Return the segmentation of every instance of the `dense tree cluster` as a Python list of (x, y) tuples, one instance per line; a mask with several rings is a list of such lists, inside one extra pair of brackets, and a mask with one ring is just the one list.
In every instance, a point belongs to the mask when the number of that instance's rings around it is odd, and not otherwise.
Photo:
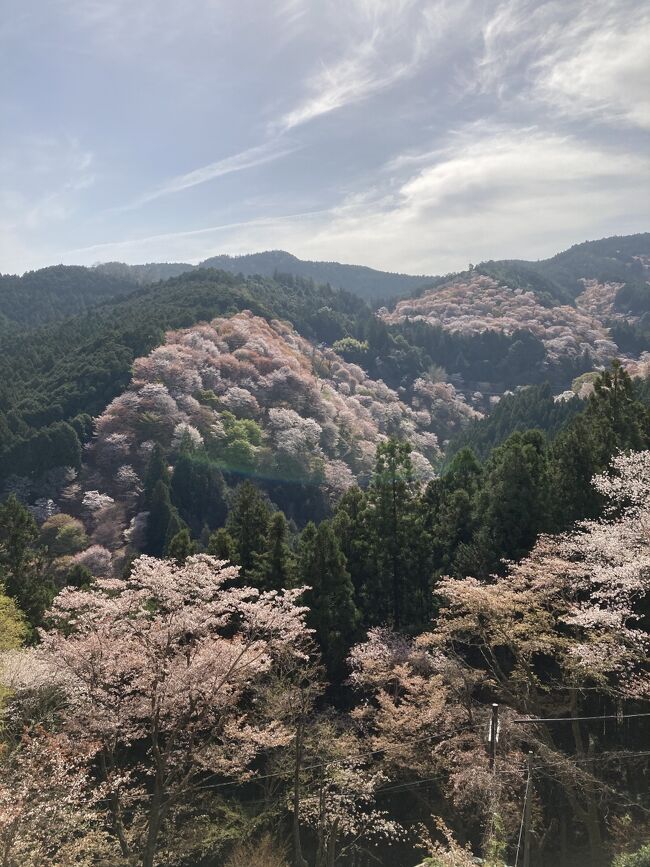
[[(16, 375), (0, 377), (0, 857), (4, 867), (99, 865), (358, 867), (426, 864), (468, 867), (479, 854), (490, 867), (514, 863), (525, 801), (534, 867), (642, 864), (648, 836), (648, 599), (650, 567), (650, 364), (642, 351), (594, 372), (591, 354), (558, 348), (548, 300), (565, 291), (572, 320), (619, 323), (620, 295), (647, 263), (622, 238), (618, 265), (596, 271), (602, 252), (580, 247), (546, 271), (503, 262), (490, 277), (470, 271), (466, 281), (494, 288), (491, 317), (514, 272), (533, 294), (538, 327), (458, 333), (445, 322), (434, 326), (418, 318), (389, 324), (352, 296), (290, 276), (249, 280), (198, 270), (22, 337), (4, 341), (0, 372), (16, 359)], [(526, 780), (528, 752), (532, 751), (532, 785)]]
[(594, 310), (566, 305), (548, 307), (541, 305), (534, 292), (511, 288), (487, 276), (475, 272), (467, 280), (457, 279), (443, 286), (427, 292), (417, 298), (399, 301), (392, 312), (385, 311), (384, 318), (388, 323), (398, 323), (406, 319), (420, 319), (450, 331), (473, 335), (493, 330), (512, 335), (518, 332), (528, 332), (541, 341), (547, 358), (554, 363), (565, 357), (577, 359), (588, 354), (594, 365), (606, 363), (618, 354), (619, 349), (609, 336), (606, 326), (594, 316)]
[[(55, 598), (36, 648), (19, 649), (25, 634), (18, 610), (4, 604), (0, 611), (10, 627), (0, 657), (4, 718), (0, 787), (0, 837), (5, 865), (109, 864), (222, 863), (228, 852), (253, 864), (263, 851), (273, 864), (287, 863), (262, 831), (290, 839), (293, 865), (363, 864), (366, 851), (379, 863), (409, 865), (427, 850), (435, 864), (470, 865), (475, 850), (493, 865), (509, 863), (517, 846), (523, 800), (530, 796), (533, 850), (540, 863), (575, 865), (585, 852), (590, 865), (607, 865), (618, 846), (616, 865), (636, 864), (647, 829), (643, 709), (650, 700), (646, 614), (650, 569), (650, 451), (616, 456), (608, 472), (593, 479), (604, 513), (559, 536), (541, 535), (528, 555), (490, 579), (446, 577), (437, 584), (438, 614), (413, 635), (381, 625), (362, 632), (345, 661), (340, 654), (353, 640), (357, 622), (348, 562), (337, 543), (336, 520), (306, 527), (292, 569), (312, 586), (262, 590), (246, 585), (237, 568), (207, 555), (189, 556), (183, 564), (142, 556), (124, 578), (98, 578), (85, 588), (65, 588)], [(383, 532), (399, 537), (392, 494), (409, 498), (408, 449), (393, 440), (380, 449), (370, 501)], [(289, 558), (282, 519), (273, 518), (264, 532), (270, 558), (253, 558), (252, 573)], [(323, 674), (310, 634), (320, 642), (328, 677), (340, 686), (325, 704)], [(495, 700), (499, 705), (499, 729), (493, 756), (486, 739)], [(390, 606), (396, 573), (389, 544), (385, 568)], [(527, 787), (525, 755), (534, 753), (534, 786)], [(243, 493), (239, 515), (263, 512)], [(612, 725), (601, 725), (602, 710), (610, 711)], [(628, 716), (632, 727), (615, 723)]]

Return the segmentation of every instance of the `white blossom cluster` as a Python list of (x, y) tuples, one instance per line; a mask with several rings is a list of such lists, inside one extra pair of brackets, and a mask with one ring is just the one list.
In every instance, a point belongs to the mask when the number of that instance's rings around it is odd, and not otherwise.
[(508, 287), (487, 276), (476, 274), (470, 279), (460, 277), (445, 285), (424, 293), (421, 297), (399, 301), (392, 312), (384, 311), (381, 315), (387, 323), (397, 323), (407, 319), (424, 321), (449, 331), (467, 334), (478, 334), (489, 330), (502, 332), (509, 335), (518, 330), (528, 330), (543, 342), (549, 359), (553, 361), (563, 357), (578, 357), (588, 350), (596, 364), (604, 364), (621, 353), (601, 318), (610, 309), (618, 284), (597, 284), (593, 281), (587, 281), (585, 290), (575, 308), (567, 305), (548, 307), (541, 305), (533, 292)]

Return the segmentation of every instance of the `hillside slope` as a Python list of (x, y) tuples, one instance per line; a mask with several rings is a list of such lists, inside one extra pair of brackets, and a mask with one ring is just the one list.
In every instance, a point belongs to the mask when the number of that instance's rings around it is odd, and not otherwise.
[(106, 300), (132, 293), (135, 288), (132, 280), (127, 277), (78, 266), (59, 265), (25, 273), (22, 277), (12, 275), (0, 275), (0, 333), (24, 327), (32, 327), (81, 313)]
[(400, 300), (392, 311), (383, 310), (381, 314), (387, 323), (394, 324), (409, 320), (420, 320), (453, 333), (457, 332), (468, 335), (478, 335), (486, 331), (493, 331), (511, 335), (519, 331), (527, 331), (541, 341), (549, 361), (557, 361), (560, 357), (576, 358), (588, 352), (595, 365), (603, 365), (619, 353), (619, 347), (610, 337), (607, 325), (597, 313), (599, 300), (611, 298), (611, 284), (589, 284), (589, 304), (583, 309), (567, 305), (543, 306), (534, 292), (515, 288), (477, 272), (472, 272), (466, 276), (454, 279), (433, 290), (427, 291), (417, 298)]
[(619, 309), (623, 312), (629, 309), (630, 296), (637, 293), (643, 296), (640, 305), (637, 298), (637, 312), (650, 312), (650, 292), (646, 282), (650, 276), (650, 232), (626, 236), (616, 236), (580, 243), (547, 259), (538, 261), (512, 260), (489, 261), (480, 263), (476, 270), (516, 288), (529, 289), (537, 294), (544, 303), (573, 303), (584, 290), (583, 280), (592, 280), (602, 284), (613, 283), (628, 284), (627, 292), (622, 292), (619, 301)]

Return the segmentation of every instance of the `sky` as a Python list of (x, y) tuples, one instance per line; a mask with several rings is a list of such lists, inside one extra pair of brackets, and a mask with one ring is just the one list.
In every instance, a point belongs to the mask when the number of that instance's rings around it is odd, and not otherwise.
[(0, 21), (0, 273), (17, 273), (55, 263), (182, 261), (195, 263), (213, 254), (285, 249), (302, 258), (334, 260), (407, 273), (442, 274), (491, 258), (542, 258), (583, 240), (650, 230), (650, 5), (644, 0), (314, 0), (5, 0)]

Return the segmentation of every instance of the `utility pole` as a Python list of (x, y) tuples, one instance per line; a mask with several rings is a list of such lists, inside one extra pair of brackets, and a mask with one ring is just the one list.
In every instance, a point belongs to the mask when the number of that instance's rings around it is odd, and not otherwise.
[(496, 703), (492, 703), (492, 712), (489, 735), (489, 766), (491, 770), (494, 770), (495, 763), (498, 727), (498, 723), (499, 705)]
[(526, 790), (526, 798), (524, 808), (524, 844), (523, 867), (530, 867), (531, 820), (531, 814), (533, 791), (533, 752), (529, 750), (527, 758), (527, 766), (528, 776)]

